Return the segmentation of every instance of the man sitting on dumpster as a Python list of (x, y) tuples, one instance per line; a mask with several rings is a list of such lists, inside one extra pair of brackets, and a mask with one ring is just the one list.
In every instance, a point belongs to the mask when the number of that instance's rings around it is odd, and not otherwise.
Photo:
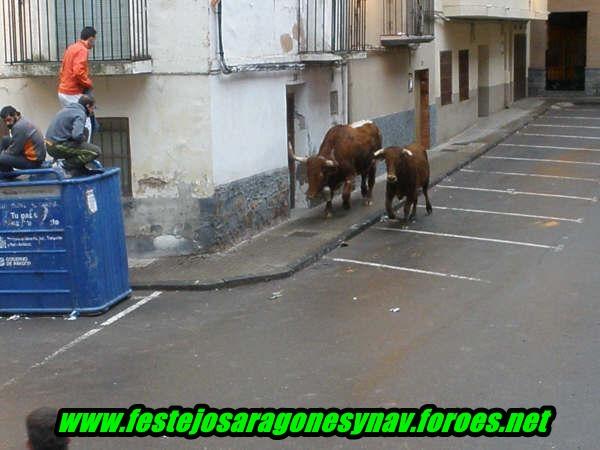
[(15, 169), (35, 169), (40, 167), (46, 158), (46, 150), (42, 133), (37, 128), (34, 124), (25, 118), (12, 106), (4, 106), (0, 112), (0, 116), (4, 122), (9, 131), (9, 136), (5, 136), (2, 140), (0, 146), (0, 173), (4, 173), (4, 177), (13, 178), (14, 176), (5, 174), (11, 172)]
[(83, 94), (76, 103), (67, 104), (53, 119), (46, 133), (46, 144), (48, 152), (53, 158), (65, 160), (61, 165), (71, 176), (84, 176), (92, 173), (84, 166), (100, 156), (101, 152), (100, 147), (87, 142), (88, 136), (88, 131), (85, 127), (86, 119), (94, 114), (95, 103), (93, 97)]

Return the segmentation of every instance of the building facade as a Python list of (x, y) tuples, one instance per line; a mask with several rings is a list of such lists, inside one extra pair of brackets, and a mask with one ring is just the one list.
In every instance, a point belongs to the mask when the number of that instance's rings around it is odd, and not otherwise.
[(278, 2), (162, 0), (65, 0), (49, 2), (44, 0), (2, 1), (4, 33), (0, 34), (5, 55), (0, 64), (0, 91), (3, 104), (13, 104), (44, 130), (57, 109), (56, 78), (62, 52), (84, 25), (94, 24), (99, 33), (91, 64), (102, 131), (94, 139), (103, 146), (105, 164), (122, 167), (123, 201), (130, 250), (137, 252), (154, 251), (165, 243), (170, 252), (221, 250), (289, 216), (291, 208), (305, 208), (303, 171), (288, 158), (288, 141), (299, 155), (315, 154), (325, 133), (332, 125), (368, 119), (381, 126), (385, 145), (402, 145), (416, 140), (431, 148), (472, 125), (478, 119), (506, 107), (527, 94), (529, 20), (545, 18), (545, 0), (506, 0), (484, 7), (471, 0), (282, 0)]
[(529, 71), (531, 95), (558, 96), (600, 96), (600, 58), (599, 54), (600, 30), (600, 3), (593, 0), (548, 0), (549, 17), (547, 21), (536, 21), (532, 23), (531, 62)]

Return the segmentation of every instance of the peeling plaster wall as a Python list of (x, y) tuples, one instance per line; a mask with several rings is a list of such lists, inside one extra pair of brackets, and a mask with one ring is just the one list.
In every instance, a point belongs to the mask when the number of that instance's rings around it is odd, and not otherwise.
[(262, 62), (266, 59), (272, 59), (276, 60), (297, 58), (299, 30), (298, 23), (298, 0), (279, 0), (275, 1), (255, 0), (222, 1), (223, 29), (223, 43), (226, 53), (227, 63), (231, 65), (253, 62)]
[[(128, 237), (152, 237), (161, 234), (172, 234), (205, 243), (200, 237), (207, 228), (207, 211), (215, 211), (207, 201), (214, 193), (212, 162), (209, 78), (211, 47), (209, 37), (209, 2), (193, 0), (148, 0), (148, 22), (149, 50), (152, 57), (152, 73), (124, 76), (102, 76), (93, 72), (98, 117), (127, 117), (129, 121), (133, 197), (125, 200), (126, 230)], [(13, 104), (45, 131), (52, 117), (59, 110), (55, 77), (34, 76), (17, 78), (3, 78), (7, 67), (2, 61), (0, 65), (0, 98), (2, 104)]]

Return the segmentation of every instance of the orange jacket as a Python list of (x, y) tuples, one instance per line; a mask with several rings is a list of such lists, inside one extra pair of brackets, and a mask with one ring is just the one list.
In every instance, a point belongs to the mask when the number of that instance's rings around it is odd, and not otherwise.
[(88, 49), (83, 41), (78, 41), (68, 47), (64, 55), (60, 74), (59, 89), (59, 93), (70, 95), (82, 94), (84, 90), (92, 88), (92, 82), (89, 76), (88, 65)]

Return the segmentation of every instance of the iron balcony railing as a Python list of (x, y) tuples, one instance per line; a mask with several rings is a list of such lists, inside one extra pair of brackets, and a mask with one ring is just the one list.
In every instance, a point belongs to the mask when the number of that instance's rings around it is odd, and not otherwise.
[(382, 36), (422, 37), (433, 37), (434, 33), (434, 0), (382, 0), (383, 5), (382, 9), (383, 11)]
[(89, 59), (93, 61), (132, 61), (149, 59), (148, 38), (147, 0), (3, 0), (4, 53), (6, 62), (11, 64), (20, 63), (57, 62), (61, 61), (66, 47), (79, 39), (80, 31), (86, 26), (93, 26), (97, 31), (96, 45), (90, 53)]
[(367, 0), (300, 0), (299, 15), (299, 22), (302, 27), (299, 46), (300, 53), (344, 53), (365, 51), (366, 46), (366, 6)]

